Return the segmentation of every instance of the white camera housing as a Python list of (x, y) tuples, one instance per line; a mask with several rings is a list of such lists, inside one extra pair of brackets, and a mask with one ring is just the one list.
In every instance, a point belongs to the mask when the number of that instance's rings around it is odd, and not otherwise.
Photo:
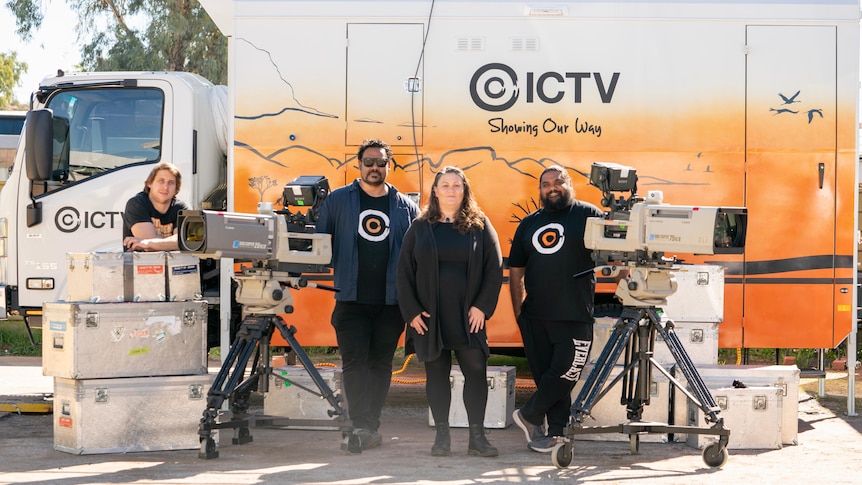
[(709, 255), (723, 253), (743, 253), (746, 209), (700, 206), (684, 206), (661, 204), (663, 197), (662, 191), (649, 191), (643, 202), (636, 202), (628, 212), (610, 212), (606, 218), (587, 218), (584, 242), (588, 249), (618, 253), (633, 253), (639, 251), (650, 253), (688, 253)]

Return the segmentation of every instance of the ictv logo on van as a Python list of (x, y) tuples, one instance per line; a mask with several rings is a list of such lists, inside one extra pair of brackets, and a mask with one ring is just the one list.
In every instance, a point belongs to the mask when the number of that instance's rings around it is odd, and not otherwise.
[[(542, 73), (526, 72), (524, 78), (525, 102), (554, 104), (569, 99), (574, 103), (581, 103), (584, 95), (584, 83), (590, 80), (594, 81), (601, 103), (611, 103), (620, 76), (620, 72), (613, 73), (607, 83), (605, 76), (597, 72), (562, 72), (548, 71)], [(518, 75), (512, 67), (503, 63), (488, 63), (476, 70), (471, 78), (469, 86), (471, 98), (476, 106), (486, 111), (497, 112), (508, 110), (517, 103), (521, 95), (521, 88)]]

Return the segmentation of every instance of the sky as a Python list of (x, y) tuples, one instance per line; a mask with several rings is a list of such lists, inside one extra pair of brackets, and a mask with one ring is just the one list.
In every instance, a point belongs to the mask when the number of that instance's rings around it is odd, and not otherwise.
[(16, 34), (14, 17), (5, 6), (5, 2), (0, 5), (0, 30), (3, 34), (0, 43), (0, 52), (5, 53), (12, 51), (17, 52), (17, 60), (28, 63), (28, 71), (21, 76), (21, 84), (14, 90), (15, 98), (22, 103), (27, 103), (31, 92), (38, 87), (39, 82), (47, 75), (54, 75), (59, 68), (67, 72), (78, 70), (76, 66), (80, 63), (80, 56), (74, 29), (76, 22), (75, 17), (64, 0), (52, 0), (43, 4), (51, 6), (46, 11), (41, 29), (33, 34), (29, 43), (23, 43)]

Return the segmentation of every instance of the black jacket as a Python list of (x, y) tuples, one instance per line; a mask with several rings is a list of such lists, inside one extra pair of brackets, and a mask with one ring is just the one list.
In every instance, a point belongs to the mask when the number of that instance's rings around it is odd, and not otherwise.
[[(435, 359), (442, 353), (442, 343), (437, 310), (440, 289), (436, 242), (430, 222), (416, 219), (405, 235), (398, 265), (397, 280), (400, 309), (405, 322), (409, 323), (414, 317), (425, 310), (431, 315), (425, 335), (418, 335), (408, 324), (405, 347), (407, 354), (415, 352), (419, 361), (424, 363)], [(472, 250), (469, 256), (465, 312), (473, 305), (483, 311), (486, 317), (486, 324), (495, 311), (502, 283), (502, 255), (496, 232), (488, 219), (485, 219), (485, 230), (471, 229)], [(484, 328), (477, 333), (468, 333), (471, 347), (480, 347), (489, 355), (486, 332)]]

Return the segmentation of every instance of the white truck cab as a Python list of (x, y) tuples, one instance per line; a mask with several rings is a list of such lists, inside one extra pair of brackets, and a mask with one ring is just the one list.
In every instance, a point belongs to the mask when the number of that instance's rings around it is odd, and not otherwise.
[(225, 90), (194, 74), (157, 72), (104, 72), (45, 78), (37, 91), (22, 133), (23, 142), (16, 156), (8, 181), (0, 196), (0, 319), (12, 314), (38, 316), (44, 301), (66, 300), (66, 252), (121, 251), (122, 215), (127, 200), (141, 190), (153, 164), (163, 160), (176, 164), (183, 176), (182, 190), (177, 197), (196, 208), (222, 208), (225, 199), (224, 184), (226, 167), (224, 118), (215, 119), (223, 110)]

